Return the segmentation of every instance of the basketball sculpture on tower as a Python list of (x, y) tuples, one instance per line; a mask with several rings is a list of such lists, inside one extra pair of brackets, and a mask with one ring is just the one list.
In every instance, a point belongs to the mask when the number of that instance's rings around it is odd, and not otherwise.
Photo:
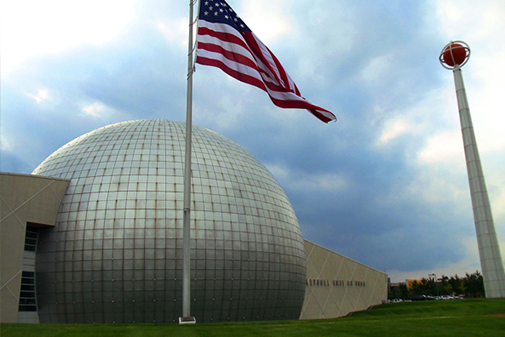
[(461, 41), (452, 42), (445, 46), (440, 55), (440, 59), (441, 63), (446, 69), (453, 70), (459, 69), (461, 67), (466, 64), (469, 59), (470, 55), (470, 49), (467, 44)]
[(470, 49), (464, 41), (452, 41), (441, 50), (439, 59), (443, 67), (453, 71), (460, 117), (471, 196), (481, 266), (484, 282), (486, 297), (491, 298), (505, 298), (505, 275), (490, 205), (482, 168), (464, 86), (461, 67), (466, 64), (470, 56)]

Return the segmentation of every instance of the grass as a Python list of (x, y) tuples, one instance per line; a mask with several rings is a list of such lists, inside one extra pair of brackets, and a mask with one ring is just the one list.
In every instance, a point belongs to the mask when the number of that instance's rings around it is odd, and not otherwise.
[(156, 337), (160, 336), (195, 337), (206, 336), (213, 337), (270, 336), (274, 337), (297, 336), (304, 337), (315, 336), (319, 337), (328, 336), (348, 337), (361, 336), (403, 336), (413, 337), (422, 336), (436, 337), (441, 336), (480, 336), (505, 337), (505, 317), (495, 315), (505, 314), (505, 299), (466, 299), (459, 300), (416, 302), (389, 304), (379, 306), (367, 311), (355, 313), (348, 317), (326, 320), (255, 322), (217, 323), (180, 326), (176, 324), (157, 325), (153, 324), (107, 324), (87, 325), (63, 324), (59, 325), (47, 324), (32, 325), (24, 324), (1, 324), (0, 329), (0, 337), (61, 337), (65, 336), (88, 337), (113, 337), (117, 336), (140, 337)]

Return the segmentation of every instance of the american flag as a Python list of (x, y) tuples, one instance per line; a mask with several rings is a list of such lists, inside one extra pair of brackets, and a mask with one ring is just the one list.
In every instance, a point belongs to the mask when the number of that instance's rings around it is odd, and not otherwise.
[(306, 109), (322, 121), (326, 123), (336, 119), (335, 115), (329, 111), (306, 101), (301, 95), (295, 84), (274, 55), (256, 36), (229, 5), (223, 0), (200, 0), (200, 5), (198, 26), (196, 63), (219, 68), (229, 75), (238, 80), (257, 87), (265, 91), (275, 105), (281, 108), (299, 108)]

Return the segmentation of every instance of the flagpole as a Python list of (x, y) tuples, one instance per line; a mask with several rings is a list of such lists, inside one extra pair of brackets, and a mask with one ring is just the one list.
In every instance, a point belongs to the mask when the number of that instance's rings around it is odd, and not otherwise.
[(197, 0), (190, 0), (189, 28), (188, 47), (188, 62), (187, 85), (186, 125), (185, 154), (184, 182), (183, 219), (183, 275), (182, 284), (183, 288), (182, 311), (182, 317), (179, 318), (179, 324), (187, 324), (196, 323), (196, 319), (190, 315), (190, 281), (191, 275), (190, 271), (191, 267), (190, 254), (190, 242), (191, 228), (190, 224), (191, 192), (191, 156), (192, 116), (192, 86), (193, 64), (193, 7)]

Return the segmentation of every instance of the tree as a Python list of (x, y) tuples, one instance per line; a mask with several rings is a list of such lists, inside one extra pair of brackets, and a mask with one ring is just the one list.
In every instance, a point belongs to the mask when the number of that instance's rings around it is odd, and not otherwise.
[(464, 280), (460, 280), (460, 284), (459, 286), (460, 292), (458, 293), (462, 294), (466, 294), (466, 287), (465, 282)]
[(410, 299), (411, 297), (409, 290), (406, 284), (404, 283), (403, 283), (399, 285), (398, 289), (400, 294), (400, 298), (404, 300)]
[(484, 289), (483, 279), (482, 274), (478, 271), (476, 271), (476, 272), (470, 275), (466, 272), (465, 284), (466, 290), (465, 294), (469, 297), (484, 297), (485, 292)]
[(448, 295), (452, 295), (453, 294), (452, 285), (450, 284), (446, 284), (446, 285), (442, 287), (442, 294)]
[[(445, 295), (451, 295), (452, 293), (452, 287), (449, 283), (449, 277), (443, 275), (438, 279), (440, 282), (440, 294)], [(439, 295), (438, 293), (437, 291), (437, 295)]]
[(453, 292), (457, 294), (464, 294), (464, 289), (460, 288), (463, 283), (463, 281), (459, 278), (457, 274), (454, 276), (449, 278), (448, 282), (452, 287)]
[[(410, 289), (407, 286), (407, 284), (403, 283), (393, 288), (389, 295), (390, 299), (398, 298), (405, 299), (411, 298), (415, 295), (435, 296), (439, 293), (444, 295), (463, 294), (468, 297), (484, 297), (485, 295), (483, 279), (482, 275), (478, 270), (475, 273), (471, 274), (466, 273), (466, 277), (462, 278), (456, 275), (450, 277), (443, 275), (437, 280), (433, 278), (422, 278), (421, 280), (413, 282)], [(437, 294), (437, 286), (439, 291)]]

